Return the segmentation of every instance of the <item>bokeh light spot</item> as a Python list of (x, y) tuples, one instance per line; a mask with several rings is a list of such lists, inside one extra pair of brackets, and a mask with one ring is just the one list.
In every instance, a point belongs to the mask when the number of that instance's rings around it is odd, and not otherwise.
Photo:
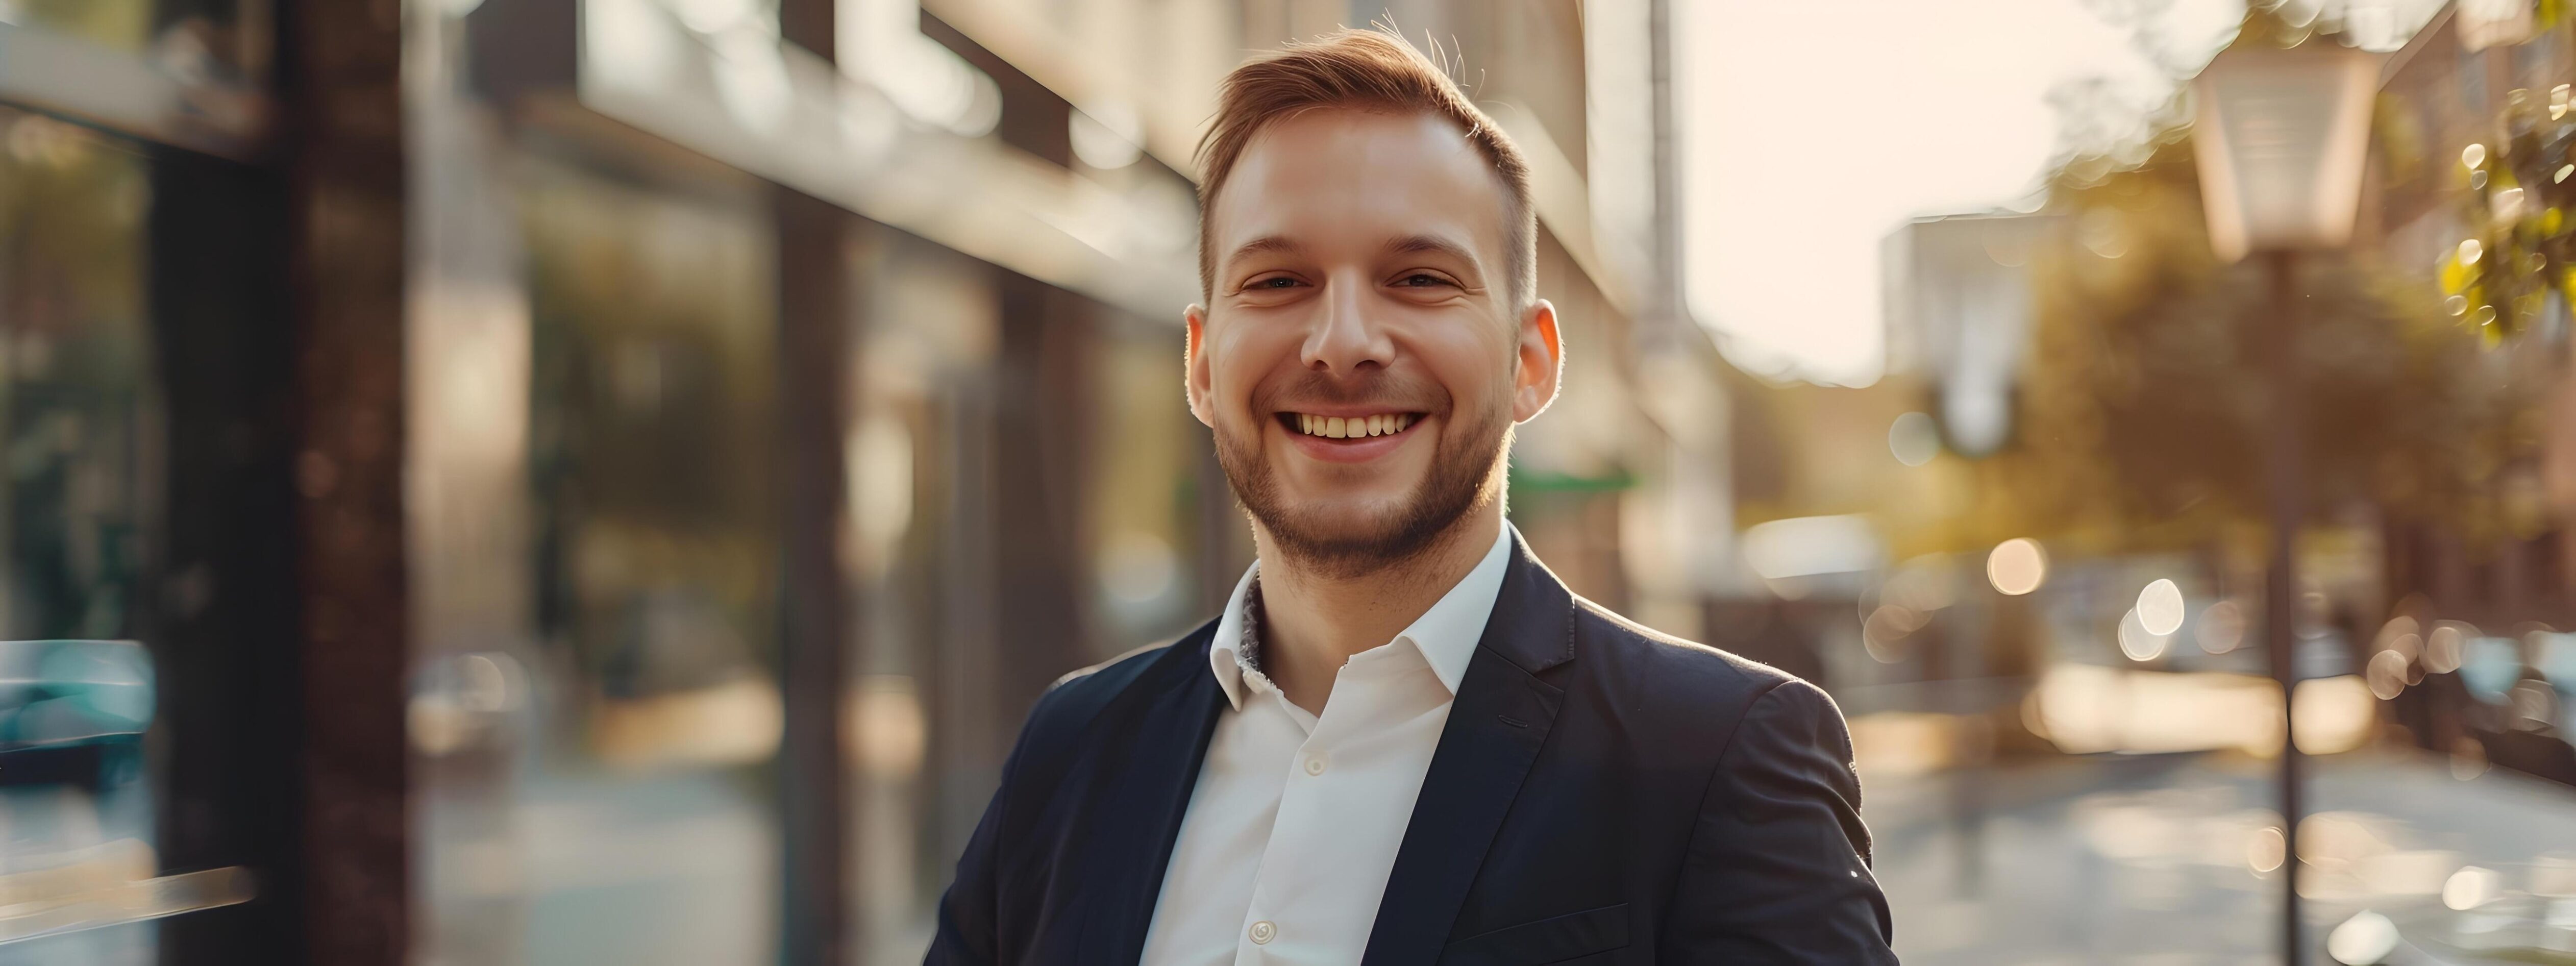
[(2195, 632), (2196, 640), (2204, 652), (2214, 655), (2229, 653), (2242, 643), (2245, 629), (2245, 619), (2242, 608), (2233, 601), (2218, 601), (2205, 610)]
[(2047, 574), (2046, 554), (2038, 542), (2027, 538), (2016, 538), (1999, 543), (1990, 553), (1987, 563), (1987, 575), (1994, 588), (2005, 595), (2029, 594), (2043, 584)]
[(2501, 877), (2494, 870), (2472, 865), (2460, 868), (2446, 880), (2442, 889), (2442, 899), (2445, 906), (2454, 910), (2465, 911), (2497, 899), (2501, 891)]
[(1908, 412), (1898, 416), (1890, 426), (1888, 441), (1892, 455), (1902, 464), (1910, 467), (1924, 465), (1932, 460), (1940, 450), (1939, 430), (1932, 417), (1923, 412)]
[(2336, 962), (2356, 966), (2383, 962), (2395, 951), (2400, 941), (2400, 932), (2388, 916), (2365, 909), (2335, 927), (2327, 939), (2327, 952)]
[(2139, 610), (2133, 608), (2124, 614), (2117, 631), (2117, 642), (2124, 655), (2134, 661), (2150, 661), (2162, 655), (2170, 641), (2170, 636), (2155, 634), (2146, 628)]
[(2256, 831), (2248, 841), (2247, 856), (2249, 868), (2258, 873), (2270, 873), (2280, 868), (2285, 858), (2286, 848), (2282, 831), (2276, 827), (2265, 827)]
[(2367, 684), (2374, 696), (2382, 700), (2395, 699), (2407, 685), (2407, 659), (2395, 650), (2382, 650), (2370, 659), (2365, 675)]
[(2169, 636), (2179, 630), (2186, 616), (2186, 604), (2177, 584), (2170, 579), (2161, 578), (2147, 584), (2140, 593), (2135, 604), (2135, 611), (2144, 629), (2150, 634), (2161, 637)]

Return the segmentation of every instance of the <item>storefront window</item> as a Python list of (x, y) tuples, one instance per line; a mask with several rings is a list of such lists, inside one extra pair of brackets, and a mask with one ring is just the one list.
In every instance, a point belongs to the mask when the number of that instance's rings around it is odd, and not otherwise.
[[(138, 595), (145, 573), (149, 453), (154, 449), (143, 217), (149, 194), (147, 166), (138, 155), (80, 127), (0, 108), (0, 713), (9, 721), (0, 748), (0, 892), (49, 874), (80, 882), (127, 883), (154, 877), (161, 867), (147, 744), (155, 706), (150, 657), (133, 639), (141, 632)], [(0, 947), (0, 964), (149, 963), (157, 956), (156, 927), (138, 924), (99, 928)], [(66, 890), (61, 904), (72, 921), (91, 923), (124, 919)]]
[(144, 316), (141, 217), (149, 192), (142, 159), (71, 125), (13, 112), (0, 114), (0, 383), (1, 492), (5, 492), (7, 581), (0, 619), (9, 638), (59, 637), (112, 638), (129, 634), (129, 609), (140, 567), (140, 501), (136, 488), (145, 428), (148, 331)]
[(0, 3), (0, 23), (51, 30), (102, 45), (131, 50), (142, 49), (148, 42), (154, 13), (152, 0), (8, 0)]
[(990, 794), (990, 754), (1004, 717), (974, 684), (997, 657), (992, 619), (989, 499), (993, 360), (999, 322), (990, 269), (965, 257), (883, 227), (869, 226), (852, 248), (851, 275), (859, 304), (853, 337), (856, 398), (845, 445), (849, 529), (845, 567), (854, 587), (858, 623), (846, 713), (851, 760), (852, 922), (872, 963), (919, 959), (946, 867), (970, 830), (980, 794)]
[(530, 456), (537, 508), (537, 615), (544, 646), (545, 728), (539, 770), (522, 784), (529, 900), (527, 962), (764, 963), (776, 947), (779, 854), (774, 766), (783, 717), (776, 668), (779, 553), (774, 480), (775, 360), (771, 237), (757, 207), (737, 199), (692, 199), (539, 165), (526, 192), (534, 348)]
[(116, 51), (148, 55), (167, 73), (189, 82), (236, 81), (264, 76), (269, 55), (266, 12), (273, 0), (0, 0), (0, 24), (43, 30)]

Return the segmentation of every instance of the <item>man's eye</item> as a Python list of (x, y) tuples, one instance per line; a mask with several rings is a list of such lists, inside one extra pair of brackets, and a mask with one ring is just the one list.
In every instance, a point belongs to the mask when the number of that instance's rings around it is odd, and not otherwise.
[(1398, 284), (1409, 287), (1428, 287), (1441, 286), (1450, 284), (1446, 279), (1425, 273), (1418, 273), (1404, 277)]
[(1284, 276), (1256, 280), (1246, 288), (1255, 289), (1282, 289), (1293, 288), (1300, 284), (1295, 278)]

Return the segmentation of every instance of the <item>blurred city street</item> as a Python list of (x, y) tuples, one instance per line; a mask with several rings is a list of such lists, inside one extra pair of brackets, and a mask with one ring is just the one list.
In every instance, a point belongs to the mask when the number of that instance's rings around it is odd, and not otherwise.
[[(2278, 823), (2262, 762), (2191, 755), (2159, 755), (1966, 771), (1874, 781), (1866, 786), (1879, 851), (1876, 869), (1898, 912), (1898, 950), (1909, 964), (2220, 964), (2277, 962), (2278, 875), (2258, 871), (2264, 832)], [(2516, 870), (2553, 866), (2576, 874), (2576, 804), (2561, 787), (2494, 770), (2462, 780), (2444, 760), (2403, 752), (2357, 753), (2321, 760), (2314, 779), (2311, 872), (2317, 879), (2308, 913), (2319, 946), (2330, 929), (2365, 908), (2402, 919), (2441, 909), (2441, 890), (2451, 872), (2464, 865)], [(2395, 958), (2390, 962), (2429, 963), (2447, 959)]]

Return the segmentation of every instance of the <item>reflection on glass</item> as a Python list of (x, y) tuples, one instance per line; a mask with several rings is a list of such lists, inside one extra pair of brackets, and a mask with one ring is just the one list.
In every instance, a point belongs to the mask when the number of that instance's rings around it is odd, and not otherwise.
[[(0, 722), (0, 821), (10, 832), (0, 844), (0, 893), (60, 893), (149, 879), (156, 871), (151, 781), (137, 769), (151, 698), (145, 694), (137, 721), (130, 690), (82, 686), (83, 664), (129, 657), (123, 665), (149, 667), (134, 644), (33, 641), (39, 638), (121, 638), (133, 633), (133, 599), (141, 574), (139, 478), (149, 349), (143, 302), (141, 213), (148, 193), (143, 163), (69, 124), (0, 109), (0, 636), (27, 643), (5, 646), (11, 686)], [(145, 963), (157, 954), (152, 927), (125, 925), (0, 947), (0, 963)], [(57, 3), (48, 13), (112, 30), (118, 11)]]
[(132, 50), (144, 48), (151, 30), (155, 6), (152, 0), (6, 0), (0, 3), (0, 23), (45, 29), (103, 45)]
[(1193, 550), (1200, 545), (1196, 525), (1201, 518), (1198, 458), (1205, 440), (1183, 402), (1175, 373), (1179, 332), (1138, 322), (1126, 327), (1112, 323), (1100, 355), (1100, 414), (1094, 425), (1115, 428), (1100, 434), (1090, 517), (1097, 522), (1093, 555), (1095, 610), (1103, 627), (1092, 636), (1107, 657), (1180, 632), (1206, 617), (1195, 612), (1200, 596)]
[(765, 223), (743, 205), (692, 200), (540, 166), (526, 200), (535, 345), (529, 462), (538, 504), (538, 619), (552, 685), (541, 771), (525, 785), (530, 962), (686, 963), (765, 961), (774, 947), (778, 851), (771, 764), (780, 740), (781, 706), (775, 670), (777, 533), (773, 487), (772, 257)]
[(994, 739), (1005, 715), (972, 686), (995, 652), (989, 605), (991, 566), (981, 501), (988, 498), (989, 397), (998, 312), (988, 270), (966, 258), (889, 231), (864, 231), (850, 253), (851, 277), (861, 308), (853, 322), (853, 382), (859, 393), (844, 441), (850, 530), (844, 545), (859, 618), (844, 720), (850, 754), (851, 922), (866, 946), (860, 962), (916, 961), (927, 944), (929, 919), (947, 868), (991, 788), (978, 746)]
[[(227, 868), (162, 877), (154, 752), (157, 683), (152, 654), (133, 638), (142, 630), (152, 454), (157, 448), (144, 265), (148, 173), (141, 157), (70, 124), (0, 108), (0, 830), (0, 964), (144, 964), (160, 956), (156, 917), (245, 900), (250, 882)], [(100, 31), (118, 25), (116, 4), (92, 10), (53, 5), (46, 14)]]
[(6, 586), (0, 600), (0, 632), (14, 638), (55, 637), (113, 638), (125, 635), (141, 560), (138, 478), (149, 352), (143, 305), (141, 218), (149, 190), (141, 161), (70, 125), (35, 116), (0, 111), (0, 388), (1, 506), (5, 506)]
[(146, 55), (163, 73), (189, 83), (232, 83), (266, 76), (270, 25), (266, 16), (275, 0), (0, 0), (0, 24), (35, 29), (118, 51)]

